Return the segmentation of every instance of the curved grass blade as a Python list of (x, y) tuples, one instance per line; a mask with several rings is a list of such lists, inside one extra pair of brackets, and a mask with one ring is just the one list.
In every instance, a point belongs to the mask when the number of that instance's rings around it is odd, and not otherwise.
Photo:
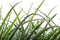
[[(18, 19), (19, 24), (21, 21), (16, 12), (15, 9), (13, 9)], [(23, 33), (24, 29), (23, 24), (22, 23), (21, 27), (22, 25), (21, 29)], [(21, 12), (22, 11), (18, 12), (21, 13)], [(12, 6), (12, 5), (11, 4), (11, 6)], [(23, 10), (23, 9), (22, 8), (22, 10)], [(19, 13), (19, 15), (20, 15), (20, 14)]]
[[(50, 17), (49, 17), (44, 13), (40, 10), (38, 11), (43, 14), (45, 16), (46, 16), (47, 19), (50, 19)], [(56, 6), (52, 8), (48, 14), (50, 15), (50, 14), (56, 7)], [(53, 20), (52, 21), (54, 25), (56, 25)], [(34, 9), (36, 9), (35, 7)]]
[[(40, 10), (38, 11), (43, 14), (45, 17), (46, 15), (46, 18), (50, 19), (50, 17), (49, 17), (44, 13)], [(56, 25), (53, 20), (52, 21), (54, 25)]]
[(12, 28), (18, 17), (22, 11), (22, 9), (20, 12), (16, 17), (12, 23), (9, 27), (9, 28), (6, 33), (5, 36), (5, 40), (8, 36), (8, 35)]
[(41, 31), (37, 34), (35, 35), (37, 36), (35, 36), (31, 39), (36, 40), (40, 37), (40, 35), (46, 31), (51, 28), (58, 27), (60, 27), (60, 26), (51, 26), (53, 27), (43, 28), (43, 30), (39, 30)]
[[(17, 17), (20, 24), (20, 20), (18, 16), (17, 15), (17, 12), (16, 12), (14, 8), (13, 7), (13, 12), (14, 10), (15, 14)], [(11, 3), (10, 6), (12, 7)], [(20, 13), (20, 12), (19, 11), (19, 13)]]
[(47, 27), (50, 22), (56, 15), (56, 13), (51, 19), (49, 19), (48, 23), (44, 26)]
[(28, 37), (27, 40), (29, 40), (32, 35), (35, 31), (36, 30), (41, 26), (44, 21), (44, 19), (41, 23), (36, 26)]
[(48, 16), (49, 16), (52, 11), (56, 8), (56, 6), (54, 7), (49, 11)]
[[(35, 11), (35, 15), (36, 14), (40, 7), (41, 7), (45, 0), (43, 0), (40, 5), (39, 5)], [(25, 29), (27, 29), (29, 25), (32, 21), (34, 17), (34, 15), (33, 15), (30, 20), (31, 20), (28, 24), (27, 28)]]
[(1, 30), (5, 23), (5, 22), (9, 15), (12, 10), (16, 5), (20, 3), (21, 2), (19, 2), (15, 4), (9, 11), (3, 21), (0, 27), (0, 31)]
[[(56, 13), (49, 21), (45, 26), (44, 28), (46, 28), (49, 23), (56, 15)], [(40, 33), (39, 35), (41, 35)], [(37, 38), (36, 37), (36, 39), (37, 39)]]
[[(41, 7), (45, 0), (43, 0), (40, 5), (39, 5), (35, 11), (35, 15)], [(32, 22), (34, 16), (34, 14), (31, 19)]]
[[(15, 33), (22, 24), (29, 16), (34, 15), (39, 15), (41, 18), (42, 16), (38, 14), (33, 13), (29, 15), (24, 18), (20, 23), (16, 29), (11, 36), (10, 39), (11, 40), (11, 39), (14, 35)], [(44, 18), (44, 17), (43, 16), (43, 18)]]
[[(33, 4), (34, 3), (32, 3), (28, 11), (28, 13), (27, 13), (23, 10), (26, 15), (27, 15), (27, 17), (30, 12), (32, 8)], [(27, 26), (25, 30), (26, 31), (28, 27), (28, 26)], [(30, 23), (27, 24), (29, 25)]]
[(46, 38), (48, 38), (45, 40), (49, 40), (58, 30), (59, 28), (60, 30), (60, 27), (56, 28), (53, 32), (53, 30), (48, 33)]

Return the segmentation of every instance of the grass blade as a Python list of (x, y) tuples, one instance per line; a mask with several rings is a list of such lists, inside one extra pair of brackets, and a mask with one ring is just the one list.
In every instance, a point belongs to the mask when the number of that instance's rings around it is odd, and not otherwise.
[(20, 12), (16, 17), (12, 23), (9, 27), (9, 28), (6, 33), (5, 35), (6, 37), (4, 38), (8, 37), (8, 35), (12, 28), (18, 17), (22, 11), (22, 9)]
[(15, 4), (9, 11), (3, 21), (0, 27), (0, 31), (1, 30), (3, 26), (5, 23), (5, 22), (9, 15), (12, 10), (16, 5), (20, 3), (21, 2), (19, 2)]

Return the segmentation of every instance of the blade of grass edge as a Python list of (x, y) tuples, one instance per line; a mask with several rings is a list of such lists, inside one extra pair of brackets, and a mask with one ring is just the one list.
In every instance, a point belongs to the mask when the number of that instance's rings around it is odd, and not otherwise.
[(21, 2), (21, 1), (17, 3), (9, 10), (9, 11), (3, 21), (0, 27), (0, 31), (1, 30), (4, 24), (10, 13), (15, 6)]
[(9, 28), (6, 33), (5, 35), (5, 39), (7, 37), (9, 33), (12, 28), (18, 17), (22, 11), (22, 8), (19, 14), (18, 14), (12, 23), (9, 27)]

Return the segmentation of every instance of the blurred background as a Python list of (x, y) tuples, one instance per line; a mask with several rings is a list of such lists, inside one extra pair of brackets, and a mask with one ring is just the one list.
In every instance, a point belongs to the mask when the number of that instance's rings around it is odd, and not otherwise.
[[(20, 1), (23, 1), (15, 7), (16, 12), (18, 13), (20, 10), (20, 8), (23, 8), (25, 12), (29, 12), (28, 11), (32, 3), (32, 8), (30, 13), (32, 13), (36, 10), (34, 9), (38, 7), (38, 5), (43, 1), (41, 0), (0, 0), (0, 9), (2, 6), (2, 11), (1, 9), (2, 13), (3, 14), (1, 14), (3, 18), (5, 17), (8, 12), (11, 8), (10, 3), (13, 7), (13, 5)], [(53, 19), (55, 23), (59, 25), (60, 23), (60, 0), (45, 0), (45, 1), (41, 7), (40, 10), (46, 14), (47, 15), (52, 8), (55, 7), (56, 7), (51, 13), (49, 16), (50, 17), (54, 15), (55, 14), (57, 14), (57, 16)], [(13, 20), (15, 16), (15, 14), (13, 12), (12, 14), (11, 18), (12, 16), (11, 20), (13, 21)], [(22, 12), (22, 14), (23, 14), (23, 13)], [(36, 18), (37, 18), (37, 17), (36, 16)]]

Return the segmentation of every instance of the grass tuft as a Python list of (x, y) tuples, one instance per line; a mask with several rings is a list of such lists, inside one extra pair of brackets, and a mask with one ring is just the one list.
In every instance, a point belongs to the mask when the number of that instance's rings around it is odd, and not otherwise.
[[(0, 18), (0, 19), (2, 19), (2, 23), (0, 23), (1, 25), (0, 25), (0, 40), (60, 40), (60, 26), (56, 25), (56, 23), (53, 20), (55, 18), (56, 14), (51, 17), (49, 17), (50, 13), (52, 13), (52, 12), (55, 9), (55, 7), (51, 9), (47, 16), (44, 12), (42, 12), (41, 10), (39, 10), (41, 7), (45, 0), (42, 1), (41, 4), (36, 8), (36, 10), (34, 11), (34, 13), (30, 13), (31, 10), (33, 5), (33, 3), (31, 4), (30, 8), (29, 8), (28, 13), (24, 11), (24, 9), (22, 7), (19, 13), (17, 13), (17, 11), (13, 8), (18, 5), (20, 2), (17, 3), (13, 6), (10, 4), (10, 5), (12, 8), (9, 11), (4, 19), (3, 18)], [(11, 17), (11, 11), (14, 11), (14, 13), (17, 16), (14, 18), (13, 22), (8, 19)], [(25, 17), (23, 17), (23, 20), (19, 16), (21, 16), (21, 13), (24, 12), (26, 14), (26, 16), (24, 15)], [(35, 20), (34, 17), (36, 17), (36, 14), (37, 16), (42, 17), (38, 19), (36, 18)], [(43, 14), (43, 15), (41, 15), (37, 13), (39, 11), (39, 13)], [(1, 8), (0, 8), (0, 11), (1, 11)], [(46, 17), (43, 17), (43, 15)], [(18, 24), (15, 23), (17, 22)], [(53, 23), (51, 24), (51, 22)], [(9, 23), (11, 23), (10, 25)], [(44, 23), (46, 24), (44, 25)], [(54, 24), (53, 26), (52, 24)], [(29, 19), (27, 20), (27, 19)], [(17, 22), (18, 21), (18, 22)], [(46, 22), (46, 23), (45, 23)], [(27, 25), (26, 25), (27, 24)], [(25, 27), (26, 26), (26, 27)]]

